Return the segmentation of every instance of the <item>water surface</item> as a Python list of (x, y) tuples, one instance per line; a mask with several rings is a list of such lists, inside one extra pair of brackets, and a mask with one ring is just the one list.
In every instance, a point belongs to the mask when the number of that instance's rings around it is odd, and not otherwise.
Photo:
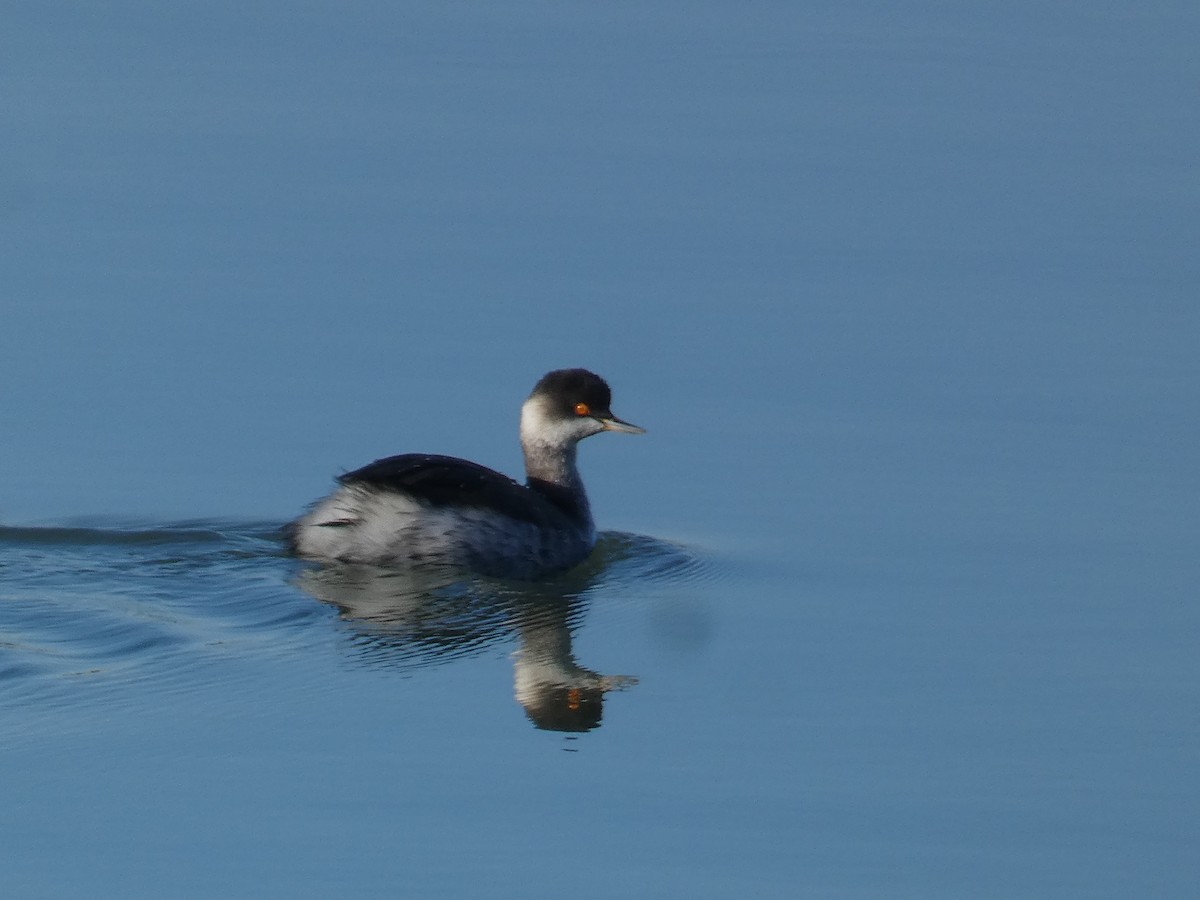
[[(7, 12), (0, 40), (0, 236), (0, 793), (0, 892), (12, 897), (309, 896), (1192, 897), (1200, 880), (1197, 465), (1198, 204), (1196, 4), (826, 5), (455, 3), (177, 6), (127, 1), (88, 9), (41, 4)], [(646, 437), (589, 439), (580, 456), (603, 541), (595, 558), (561, 580), (535, 585), (314, 568), (283, 556), (274, 532), (346, 471), (393, 452), (449, 452), (519, 475), (518, 405), (545, 370), (579, 364), (609, 379), (617, 413), (650, 429)]]

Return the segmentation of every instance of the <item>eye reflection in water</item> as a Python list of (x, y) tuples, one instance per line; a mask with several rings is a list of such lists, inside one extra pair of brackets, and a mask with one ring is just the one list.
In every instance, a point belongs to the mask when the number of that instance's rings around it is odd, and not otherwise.
[(303, 570), (295, 580), (298, 586), (320, 601), (336, 606), (354, 631), (355, 651), (360, 658), (388, 665), (424, 666), (474, 654), (486, 646), (515, 636), (519, 644), (514, 656), (514, 694), (533, 724), (540, 729), (564, 732), (587, 732), (601, 724), (605, 694), (637, 685), (636, 676), (606, 675), (581, 666), (573, 655), (573, 637), (590, 601), (586, 595), (609, 575), (612, 566), (640, 558), (631, 575), (650, 575), (678, 562), (679, 550), (651, 539), (609, 534), (586, 563), (559, 578), (534, 584), (482, 579), (456, 572), (425, 570), (394, 570), (368, 566), (337, 564)]

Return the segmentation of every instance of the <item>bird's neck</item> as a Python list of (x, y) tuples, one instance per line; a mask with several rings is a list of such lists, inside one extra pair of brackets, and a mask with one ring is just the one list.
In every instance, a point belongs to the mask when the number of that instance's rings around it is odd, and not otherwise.
[(589, 530), (593, 527), (588, 499), (576, 463), (576, 445), (560, 446), (523, 439), (522, 444), (524, 452), (528, 486), (543, 495), (572, 519)]

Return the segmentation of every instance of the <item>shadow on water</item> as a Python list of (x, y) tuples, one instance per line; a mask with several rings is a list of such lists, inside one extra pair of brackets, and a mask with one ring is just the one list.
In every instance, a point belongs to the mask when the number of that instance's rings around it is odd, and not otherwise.
[(392, 570), (364, 566), (336, 565), (304, 569), (294, 582), (313, 597), (336, 607), (353, 632), (356, 657), (374, 664), (426, 667), (473, 654), (490, 645), (515, 639), (519, 645), (514, 655), (514, 694), (535, 726), (549, 731), (586, 732), (600, 726), (606, 693), (636, 686), (637, 676), (602, 674), (578, 663), (572, 644), (593, 597), (616, 584), (682, 575), (697, 568), (697, 559), (680, 546), (637, 535), (605, 532), (591, 557), (582, 565), (558, 578), (532, 583), (465, 577), (460, 572)]

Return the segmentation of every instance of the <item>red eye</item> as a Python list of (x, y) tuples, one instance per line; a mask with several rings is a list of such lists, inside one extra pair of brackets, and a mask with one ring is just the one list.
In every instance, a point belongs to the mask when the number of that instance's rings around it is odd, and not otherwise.
[(590, 415), (590, 407), (585, 403), (580, 402), (575, 407), (575, 413), (579, 416), (586, 416)]

